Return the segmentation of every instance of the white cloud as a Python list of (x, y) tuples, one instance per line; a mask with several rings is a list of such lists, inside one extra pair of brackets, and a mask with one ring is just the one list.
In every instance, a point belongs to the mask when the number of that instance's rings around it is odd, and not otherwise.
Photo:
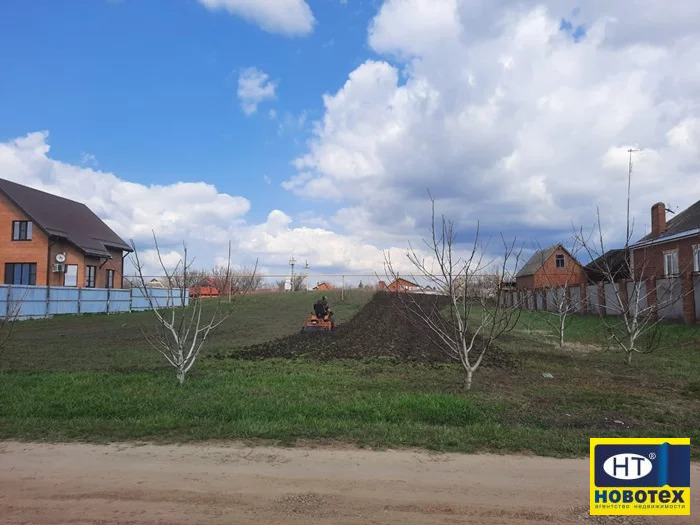
[(381, 250), (354, 237), (335, 233), (327, 223), (324, 227), (295, 227), (290, 216), (279, 210), (271, 211), (265, 221), (259, 224), (252, 224), (244, 219), (252, 204), (245, 198), (222, 193), (212, 184), (179, 182), (166, 185), (145, 185), (126, 181), (112, 173), (65, 163), (51, 157), (47, 132), (37, 132), (6, 142), (0, 142), (0, 173), (4, 178), (86, 204), (126, 241), (134, 239), (150, 274), (160, 274), (156, 253), (153, 249), (152, 231), (156, 233), (166, 264), (173, 266), (177, 263), (182, 241), (187, 242), (191, 255), (196, 258), (195, 267), (207, 267), (226, 256), (228, 241), (232, 242), (234, 264), (252, 264), (257, 258), (261, 267), (280, 272), (285, 272), (290, 255), (309, 260), (315, 271), (375, 272), (382, 270), (383, 258)]
[[(685, 207), (700, 198), (698, 147), (700, 143), (700, 33), (700, 3), (684, 3), (678, 14), (651, 0), (637, 0), (627, 3), (587, 2), (576, 11), (576, 2), (543, 1), (537, 5), (505, 0), (386, 0), (369, 27), (369, 43), (373, 50), (394, 60), (368, 60), (353, 71), (338, 92), (324, 96), (325, 115), (316, 126), (306, 154), (294, 161), (299, 173), (282, 185), (299, 196), (342, 199), (346, 231), (370, 242), (382, 236), (416, 235), (409, 227), (424, 228), (428, 214), (426, 188), (431, 188), (439, 207), (469, 229), (479, 218), (486, 230), (505, 230), (523, 235), (562, 236), (570, 234), (572, 224), (590, 224), (599, 203), (613, 225), (624, 219), (628, 145), (644, 148), (635, 158), (632, 199), (639, 235), (649, 220), (649, 205), (662, 199)], [(564, 17), (579, 34), (560, 29)]]
[(303, 0), (197, 0), (209, 10), (224, 10), (235, 16), (239, 16), (257, 25), (262, 29), (271, 33), (277, 33), (291, 36), (308, 34), (312, 32), (315, 21), (313, 14), (308, 4)]
[(99, 164), (94, 154), (84, 152), (82, 153), (81, 154), (81, 159), (80, 161), (81, 165), (86, 166), (90, 165), (91, 166), (96, 166)]
[(239, 75), (237, 93), (243, 112), (247, 115), (251, 115), (256, 112), (260, 103), (266, 100), (276, 99), (276, 83), (270, 80), (269, 75), (254, 67), (250, 67), (242, 70)]

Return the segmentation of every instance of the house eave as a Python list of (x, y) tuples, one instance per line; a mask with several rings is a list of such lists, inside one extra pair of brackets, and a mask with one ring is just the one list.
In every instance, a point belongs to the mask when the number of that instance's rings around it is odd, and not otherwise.
[(639, 242), (630, 246), (630, 249), (634, 250), (645, 247), (679, 240), (697, 235), (700, 235), (700, 227), (695, 229), (686, 231), (671, 235), (653, 239), (647, 241)]

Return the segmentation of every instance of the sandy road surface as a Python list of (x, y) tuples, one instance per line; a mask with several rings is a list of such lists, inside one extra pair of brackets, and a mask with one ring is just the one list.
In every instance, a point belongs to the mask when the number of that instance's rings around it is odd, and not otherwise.
[[(652, 520), (615, 518), (594, 520), (586, 515), (588, 461), (511, 456), (440, 454), (411, 451), (370, 451), (351, 449), (284, 449), (264, 447), (250, 448), (236, 443), (229, 446), (162, 446), (8, 443), (0, 443), (0, 523), (60, 524), (189, 524), (348, 523), (455, 524), (607, 523), (622, 524), (653, 523), (692, 523), (688, 517)], [(695, 487), (692, 506), (700, 511), (700, 464), (692, 465), (691, 486)]]

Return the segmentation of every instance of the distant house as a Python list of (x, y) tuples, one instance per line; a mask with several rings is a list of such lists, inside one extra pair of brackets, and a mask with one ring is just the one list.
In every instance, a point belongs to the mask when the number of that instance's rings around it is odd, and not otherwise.
[(146, 282), (145, 281), (145, 286), (151, 288), (169, 288), (169, 280), (165, 277), (155, 277)]
[(9, 233), (0, 236), (0, 269), (3, 273), (3, 283), (13, 285), (41, 285), (96, 288), (122, 288), (123, 259), (132, 249), (92, 211), (83, 204), (0, 178), (0, 224)]
[(663, 278), (689, 275), (695, 272), (700, 272), (700, 200), (671, 219), (667, 222), (665, 204), (660, 202), (653, 205), (651, 209), (651, 232), (630, 247), (632, 255), (632, 264), (636, 276)]
[(218, 286), (216, 286), (216, 282), (211, 278), (204, 278), (189, 288), (190, 297), (214, 297), (219, 296), (220, 292)]
[(398, 278), (386, 286), (386, 290), (392, 292), (417, 292), (421, 291), (420, 286), (412, 282), (402, 278)]
[(565, 286), (574, 286), (580, 284), (584, 277), (583, 267), (575, 257), (561, 244), (557, 244), (548, 248), (537, 250), (516, 275), (516, 289), (521, 290), (532, 290)]
[(326, 282), (319, 282), (313, 289), (313, 291), (328, 291), (332, 290), (332, 285)]

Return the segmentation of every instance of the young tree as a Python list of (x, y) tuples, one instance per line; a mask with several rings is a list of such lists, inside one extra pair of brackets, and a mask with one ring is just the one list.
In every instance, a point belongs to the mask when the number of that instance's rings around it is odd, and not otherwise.
[(614, 310), (615, 315), (604, 315), (604, 308), (599, 304), (597, 309), (601, 319), (605, 326), (610, 344), (623, 352), (625, 356), (625, 362), (630, 366), (634, 354), (650, 353), (670, 344), (676, 346), (684, 341), (672, 341), (663, 335), (659, 324), (666, 317), (662, 312), (677, 301), (682, 301), (683, 294), (663, 300), (657, 298), (656, 290), (647, 289), (648, 280), (651, 276), (646, 263), (635, 265), (631, 256), (630, 245), (633, 230), (628, 218), (627, 233), (622, 260), (613, 262), (612, 258), (607, 255), (599, 209), (597, 209), (596, 222), (593, 232), (586, 236), (582, 228), (576, 232), (577, 240), (586, 251), (593, 262), (594, 269), (612, 289), (612, 300), (609, 305), (607, 293), (605, 308)]
[[(471, 388), (474, 373), (482, 363), (485, 356), (499, 337), (514, 328), (517, 323), (520, 311), (517, 305), (507, 305), (504, 296), (505, 283), (509, 280), (512, 268), (517, 270), (520, 254), (515, 248), (515, 241), (509, 244), (501, 235), (503, 254), (500, 262), (486, 261), (485, 248), (480, 245), (478, 225), (474, 240), (465, 255), (460, 255), (453, 222), (443, 215), (438, 222), (435, 215), (435, 203), (431, 196), (432, 213), (431, 238), (423, 241), (431, 255), (432, 263), (426, 262), (422, 255), (410, 245), (406, 255), (416, 274), (411, 280), (430, 283), (432, 288), (444, 291), (447, 304), (437, 299), (426, 302), (419, 294), (399, 292), (400, 302), (409, 319), (426, 329), (433, 342), (451, 358), (461, 363), (466, 375), (465, 388)], [(388, 277), (393, 280), (399, 278), (389, 255), (385, 253), (385, 264)], [(485, 279), (483, 273), (495, 264), (496, 271)]]
[[(576, 311), (576, 305), (571, 299), (571, 286), (578, 283), (581, 272), (580, 266), (569, 263), (564, 258), (565, 264), (563, 270), (555, 273), (548, 271), (546, 262), (554, 253), (538, 246), (537, 255), (540, 259), (539, 263), (543, 270), (541, 274), (547, 283), (547, 288), (551, 293), (551, 304), (547, 297), (547, 306), (544, 310), (544, 318), (546, 323), (556, 331), (559, 347), (563, 350), (565, 342), (565, 333), (570, 324), (573, 315)], [(570, 250), (566, 250), (573, 259), (577, 256), (579, 246), (575, 241)], [(561, 243), (555, 246), (564, 248)], [(550, 303), (553, 309), (548, 308)]]
[[(189, 288), (202, 278), (198, 275), (193, 276), (191, 272), (194, 259), (190, 258), (187, 246), (183, 241), (182, 257), (174, 268), (168, 268), (163, 260), (157, 238), (154, 232), (153, 237), (158, 260), (168, 289), (164, 297), (157, 295), (156, 291), (148, 288), (148, 280), (144, 275), (144, 266), (135, 245), (132, 240), (133, 255), (132, 261), (136, 269), (137, 277), (132, 285), (140, 290), (156, 320), (155, 330), (143, 330), (144, 335), (151, 346), (163, 356), (169, 364), (176, 369), (176, 375), (179, 385), (183, 383), (187, 374), (194, 365), (210, 333), (224, 322), (233, 313), (230, 302), (225, 308), (221, 295), (215, 302), (212, 309), (204, 309), (202, 300), (199, 296), (189, 298)], [(230, 279), (230, 265), (231, 247), (229, 242), (227, 271), (224, 275), (227, 283)]]
[(20, 319), (21, 309), (24, 299), (9, 299), (6, 304), (3, 315), (0, 315), (0, 352), (11, 337), (16, 322)]

